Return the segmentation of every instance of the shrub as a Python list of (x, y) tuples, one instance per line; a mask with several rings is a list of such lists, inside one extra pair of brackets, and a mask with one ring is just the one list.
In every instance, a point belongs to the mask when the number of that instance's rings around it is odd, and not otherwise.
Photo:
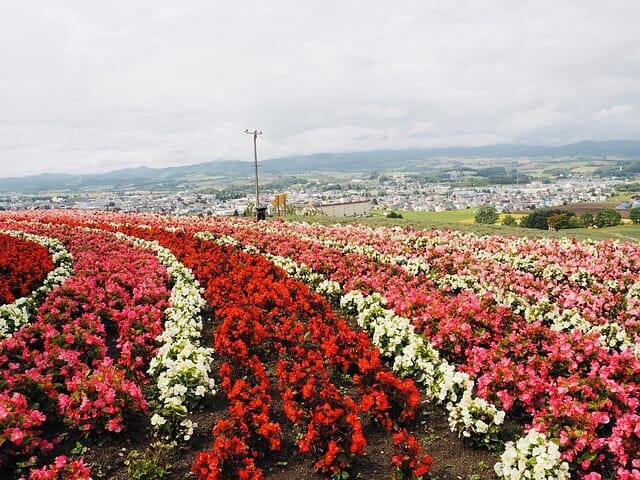
[(601, 228), (619, 225), (621, 222), (621, 216), (616, 210), (609, 208), (604, 208), (598, 212), (595, 218), (594, 222), (597, 227)]
[(481, 206), (475, 216), (475, 223), (490, 224), (495, 224), (499, 217), (499, 215), (495, 207), (491, 206)]
[(511, 215), (507, 215), (503, 218), (502, 223), (505, 226), (517, 226), (517, 222), (516, 218)]

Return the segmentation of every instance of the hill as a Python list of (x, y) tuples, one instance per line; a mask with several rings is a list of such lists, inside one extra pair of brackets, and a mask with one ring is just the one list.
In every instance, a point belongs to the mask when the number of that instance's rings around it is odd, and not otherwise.
[[(602, 142), (587, 141), (566, 145), (549, 147), (508, 144), (477, 147), (460, 147), (425, 149), (383, 150), (341, 153), (319, 153), (310, 155), (273, 158), (260, 161), (261, 173), (270, 175), (293, 174), (322, 171), (333, 172), (409, 171), (432, 171), (449, 168), (456, 159), (480, 158), (485, 159), (525, 158), (540, 159), (576, 157), (598, 159), (609, 157), (623, 158), (627, 161), (640, 159), (640, 140), (622, 140)], [(177, 167), (161, 168), (140, 167), (117, 170), (108, 173), (76, 175), (66, 174), (45, 174), (22, 177), (0, 178), (0, 192), (35, 193), (45, 191), (79, 191), (94, 188), (107, 188), (160, 189), (185, 188), (212, 178), (226, 179), (245, 178), (253, 176), (253, 163), (249, 161), (230, 160), (226, 161), (214, 161)], [(616, 171), (617, 164), (605, 172)]]

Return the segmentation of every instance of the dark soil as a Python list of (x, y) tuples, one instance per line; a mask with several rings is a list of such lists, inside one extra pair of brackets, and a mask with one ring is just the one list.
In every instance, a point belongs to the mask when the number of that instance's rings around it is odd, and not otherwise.
[[(559, 208), (566, 209), (573, 212), (578, 216), (579, 216), (585, 213), (590, 213), (594, 216), (604, 208), (608, 208), (615, 209), (621, 202), (589, 202), (587, 203), (570, 204)], [(623, 209), (619, 210), (615, 210), (621, 215), (621, 217), (626, 219), (629, 218), (629, 213), (630, 209)]]
[[(128, 432), (102, 445), (85, 443), (90, 449), (83, 457), (92, 467), (93, 480), (130, 480), (133, 474), (124, 463), (132, 451), (136, 451), (168, 471), (167, 479), (196, 479), (196, 475), (189, 472), (196, 453), (210, 448), (212, 443), (212, 430), (217, 420), (226, 417), (225, 401), (214, 398), (203, 412), (193, 415), (192, 419), (199, 424), (190, 442), (165, 450), (159, 448), (150, 434), (152, 430), (146, 419), (139, 419), (132, 424)], [(429, 478), (445, 480), (494, 479), (493, 466), (497, 460), (497, 454), (471, 448), (462, 443), (448, 428), (446, 410), (424, 402), (410, 431), (420, 438), (426, 450), (433, 458), (433, 467)], [(263, 471), (265, 479), (295, 480), (312, 479), (317, 480), (323, 477), (314, 471), (312, 455), (299, 453), (292, 432), (283, 432), (282, 450), (260, 460), (259, 465)], [(393, 476), (388, 464), (392, 448), (390, 435), (376, 425), (370, 424), (364, 429), (368, 443), (365, 456), (355, 459), (350, 474), (351, 478), (374, 480), (389, 479)], [(159, 458), (152, 459), (155, 452)]]

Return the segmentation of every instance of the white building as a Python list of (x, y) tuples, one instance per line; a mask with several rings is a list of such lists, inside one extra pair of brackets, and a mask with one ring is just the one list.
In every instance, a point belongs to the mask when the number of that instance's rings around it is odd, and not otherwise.
[(338, 203), (332, 203), (320, 205), (315, 208), (329, 216), (341, 217), (368, 215), (371, 209), (371, 202), (368, 200), (363, 200), (361, 201), (354, 201)]

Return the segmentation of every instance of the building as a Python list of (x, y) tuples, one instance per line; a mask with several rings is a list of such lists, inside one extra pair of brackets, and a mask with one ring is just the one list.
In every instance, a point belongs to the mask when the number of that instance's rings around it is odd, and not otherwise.
[(318, 205), (316, 208), (321, 212), (329, 216), (343, 217), (354, 216), (360, 216), (369, 214), (371, 207), (371, 202), (368, 200), (363, 200), (361, 201), (356, 201), (337, 203), (333, 203)]

